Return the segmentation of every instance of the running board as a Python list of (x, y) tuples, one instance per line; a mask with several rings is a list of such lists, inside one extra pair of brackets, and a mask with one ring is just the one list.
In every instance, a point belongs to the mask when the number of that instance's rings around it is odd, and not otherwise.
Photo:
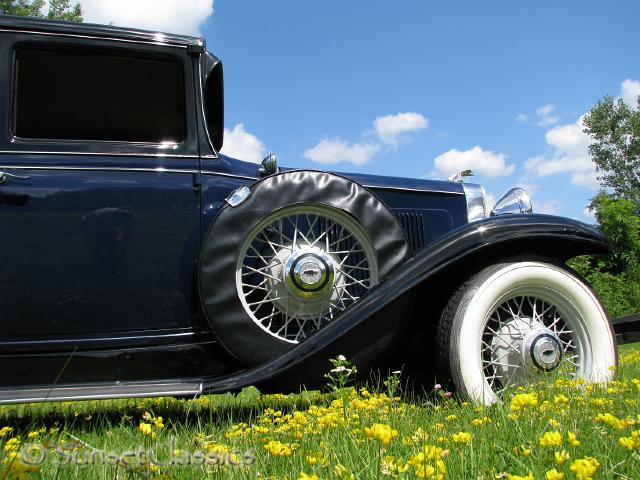
[(194, 396), (202, 393), (202, 382), (149, 382), (147, 383), (125, 383), (75, 386), (63, 386), (48, 388), (34, 388), (0, 389), (0, 404), (24, 403), (56, 401), (98, 400), (102, 399), (148, 397), (169, 396)]
[(636, 313), (634, 314), (613, 319), (612, 322), (617, 339), (617, 343), (620, 344), (640, 342), (640, 313)]

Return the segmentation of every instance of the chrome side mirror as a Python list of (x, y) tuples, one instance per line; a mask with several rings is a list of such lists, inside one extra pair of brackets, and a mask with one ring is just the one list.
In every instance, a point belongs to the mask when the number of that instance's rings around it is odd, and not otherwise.
[(533, 213), (531, 200), (527, 192), (521, 188), (517, 187), (509, 190), (503, 196), (495, 205), (492, 210), (490, 215), (495, 216), (507, 214), (529, 213)]
[(277, 156), (275, 153), (270, 153), (262, 160), (261, 165), (259, 172), (262, 177), (272, 175), (278, 173), (279, 171)]

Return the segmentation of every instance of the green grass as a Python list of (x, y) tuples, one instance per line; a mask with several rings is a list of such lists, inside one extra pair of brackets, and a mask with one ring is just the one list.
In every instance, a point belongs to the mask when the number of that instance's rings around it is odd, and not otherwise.
[[(26, 465), (9, 459), (11, 445), (33, 443), (30, 453), (36, 460), (46, 454), (46, 461), (23, 478), (67, 479), (164, 478), (300, 478), (302, 473), (324, 479), (415, 478), (487, 479), (520, 477), (543, 479), (553, 467), (567, 479), (578, 478), (580, 459), (594, 457), (599, 465), (593, 478), (640, 479), (640, 451), (628, 442), (631, 448), (620, 443), (620, 438), (632, 438), (632, 432), (640, 429), (640, 343), (619, 348), (621, 361), (616, 380), (607, 386), (585, 386), (572, 382), (540, 383), (509, 393), (502, 404), (482, 408), (434, 393), (420, 398), (391, 398), (393, 382), (372, 391), (350, 389), (335, 393), (304, 392), (297, 395), (261, 395), (256, 389), (246, 389), (242, 394), (207, 396), (191, 400), (178, 400), (171, 398), (18, 405), (0, 407), (0, 439), (4, 469), (0, 479), (4, 479), (9, 467), (15, 473)], [(170, 443), (175, 447), (174, 462), (186, 462), (187, 451), (193, 454), (191, 462), (199, 465), (170, 465), (153, 467), (137, 453), (140, 448), (152, 450), (160, 462), (170, 462)], [(103, 465), (99, 462), (113, 463), (126, 452), (136, 453), (113, 465)], [(542, 446), (540, 440), (548, 432), (546, 439), (559, 445)], [(569, 457), (563, 464), (556, 463), (555, 454)], [(210, 465), (201, 465), (208, 453)], [(570, 441), (570, 431), (580, 444)]]

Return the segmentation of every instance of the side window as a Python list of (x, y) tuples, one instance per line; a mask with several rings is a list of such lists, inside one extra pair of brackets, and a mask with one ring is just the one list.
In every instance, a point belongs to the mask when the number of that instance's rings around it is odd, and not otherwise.
[(186, 128), (184, 69), (179, 58), (168, 55), (152, 54), (138, 55), (128, 52), (124, 54), (116, 50), (99, 49), (76, 46), (27, 45), (16, 47), (12, 128), (14, 136), (25, 139), (71, 140), (164, 143), (180, 143), (185, 140)]

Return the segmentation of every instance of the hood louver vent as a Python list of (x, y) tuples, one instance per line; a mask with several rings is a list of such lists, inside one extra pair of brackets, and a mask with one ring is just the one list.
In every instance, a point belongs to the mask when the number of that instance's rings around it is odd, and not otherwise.
[(414, 254), (426, 245), (425, 225), (423, 213), (409, 210), (394, 209), (393, 212), (401, 225), (405, 231), (412, 255)]

